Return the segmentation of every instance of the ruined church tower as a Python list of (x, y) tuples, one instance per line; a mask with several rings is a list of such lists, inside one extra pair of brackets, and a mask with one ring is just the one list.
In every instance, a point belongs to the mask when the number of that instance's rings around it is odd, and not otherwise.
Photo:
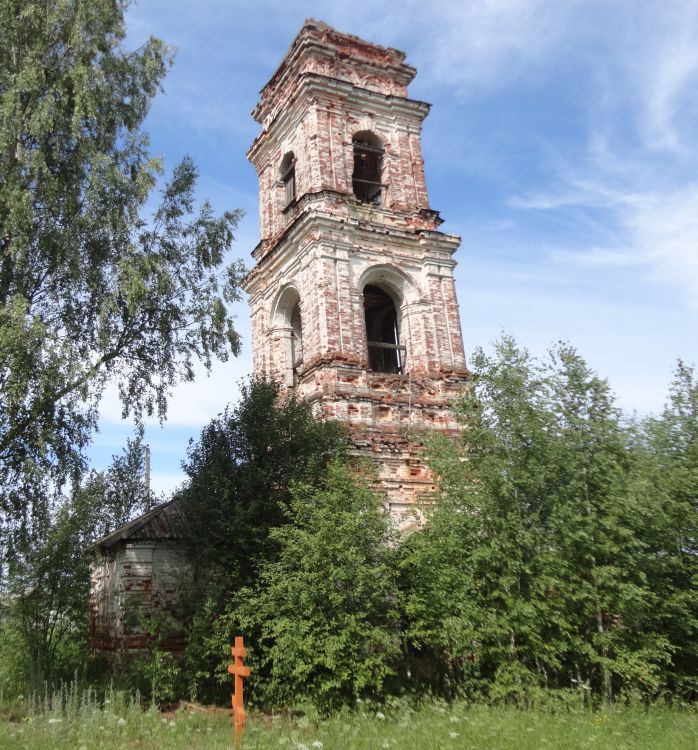
[(417, 71), (406, 63), (404, 53), (337, 32), (322, 22), (307, 20), (266, 87), (252, 115), (263, 129), (247, 153), (259, 176), (260, 241), (253, 253), (256, 264), (245, 281), (251, 304), (254, 373), (273, 377), (311, 402), (317, 413), (343, 421), (350, 429), (356, 452), (376, 459), (380, 485), (389, 498), (392, 513), (398, 517), (420, 492), (431, 488), (431, 478), (419, 455), (426, 431), (452, 432), (458, 428), (449, 407), (468, 379), (453, 274), (459, 238), (439, 231), (440, 215), (429, 207), (420, 142), (421, 127), (430, 105), (409, 98), (407, 88)]

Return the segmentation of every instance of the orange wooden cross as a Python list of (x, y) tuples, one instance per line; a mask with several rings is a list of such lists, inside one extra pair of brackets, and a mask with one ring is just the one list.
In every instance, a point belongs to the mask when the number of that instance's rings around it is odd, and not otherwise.
[(231, 654), (234, 658), (234, 662), (228, 666), (228, 673), (234, 675), (234, 690), (232, 696), (232, 704), (234, 720), (234, 746), (236, 749), (245, 723), (245, 712), (243, 702), (243, 678), (250, 676), (250, 668), (243, 664), (243, 659), (247, 654), (243, 644), (243, 636), (236, 636), (234, 640), (234, 646), (231, 650)]

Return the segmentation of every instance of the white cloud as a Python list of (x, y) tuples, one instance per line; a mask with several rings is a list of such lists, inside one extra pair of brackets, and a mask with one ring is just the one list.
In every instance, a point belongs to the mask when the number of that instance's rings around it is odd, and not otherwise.
[[(550, 55), (559, 45), (570, 28), (570, 19), (581, 4), (575, 0), (568, 0), (563, 3), (552, 0), (477, 0), (473, 2), (439, 2), (430, 4), (426, 13), (433, 17), (420, 23), (420, 28), (429, 27), (429, 33), (420, 34), (416, 46), (422, 58), (429, 60), (429, 68), (421, 70), (431, 81), (450, 86), (458, 86), (462, 93), (480, 92), (505, 83), (510, 85), (531, 67), (540, 69)], [(421, 17), (425, 12), (422, 2), (413, 2), (412, 5)]]
[[(617, 177), (600, 173), (591, 178), (579, 179), (573, 174), (562, 176), (563, 186), (559, 194), (537, 194), (509, 199), (509, 205), (516, 209), (555, 212), (578, 207), (609, 213), (608, 225), (613, 225), (607, 244), (582, 243), (552, 250), (549, 254), (558, 261), (567, 261), (586, 266), (642, 266), (658, 282), (670, 285), (683, 294), (687, 304), (698, 307), (698, 182), (691, 182), (660, 190), (644, 185), (631, 184), (631, 179), (619, 183)], [(636, 177), (638, 164), (629, 166), (628, 172)], [(652, 172), (648, 164), (645, 171)]]
[[(698, 160), (698, 4), (684, 0), (668, 0), (660, 13), (646, 6), (621, 2), (609, 3), (609, 23), (595, 30), (596, 46), (595, 75), (586, 108), (588, 113), (587, 148), (580, 151), (552, 146), (548, 163), (552, 176), (547, 184), (515, 194), (507, 202), (512, 209), (569, 217), (581, 228), (584, 221), (597, 222), (602, 238), (582, 230), (578, 238), (571, 233), (564, 246), (550, 252), (556, 260), (587, 266), (634, 266), (662, 285), (668, 284), (680, 293), (686, 305), (698, 306), (698, 183), (695, 178)], [(562, 38), (576, 33), (573, 27), (560, 32)], [(577, 44), (577, 52), (584, 56), (584, 45)], [(623, 23), (615, 29), (612, 19)]]
[(689, 303), (698, 307), (698, 184), (692, 184), (667, 193), (647, 193), (639, 196), (625, 212), (625, 220), (632, 243), (626, 252), (636, 252), (650, 264), (657, 278), (673, 284), (685, 292)]
[[(636, 50), (628, 50), (632, 55), (629, 67), (640, 102), (640, 128), (646, 148), (685, 151), (687, 144), (683, 141), (679, 128), (682, 112), (690, 101), (696, 102), (698, 83), (698, 4), (692, 1), (676, 0), (665, 4), (660, 14), (653, 11), (646, 16), (647, 26), (643, 28), (643, 48), (638, 55)], [(695, 131), (690, 135), (695, 138)]]
[(183, 472), (151, 472), (151, 490), (158, 496), (163, 494), (167, 500), (176, 489), (179, 489), (185, 481), (186, 477)]
[[(237, 401), (239, 393), (238, 383), (251, 373), (251, 365), (249, 353), (237, 358), (232, 358), (226, 363), (218, 362), (213, 365), (210, 374), (206, 373), (204, 366), (200, 364), (195, 367), (195, 381), (179, 383), (172, 391), (168, 400), (167, 423), (174, 426), (184, 426), (198, 428), (204, 425), (230, 403)], [(115, 386), (111, 386), (106, 390), (100, 405), (100, 414), (104, 423), (122, 424), (122, 406)], [(156, 418), (145, 420), (148, 425), (160, 424)]]

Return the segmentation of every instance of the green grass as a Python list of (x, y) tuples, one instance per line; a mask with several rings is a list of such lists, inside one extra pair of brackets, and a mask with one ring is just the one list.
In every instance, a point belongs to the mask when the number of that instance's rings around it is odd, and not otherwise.
[[(593, 750), (680, 749), (698, 748), (698, 711), (692, 708), (616, 708), (605, 711), (519, 711), (515, 709), (431, 702), (414, 709), (402, 703), (383, 710), (365, 709), (324, 720), (249, 714), (241, 750), (384, 750), (417, 750), (453, 748), (460, 750), (528, 750), (576, 748)], [(60, 710), (45, 704), (31, 707), (24, 703), (6, 704), (0, 711), (0, 747), (33, 750), (168, 750), (212, 750), (232, 747), (232, 725), (227, 711), (187, 705), (175, 712), (163, 714), (153, 710), (144, 711), (121, 693), (112, 693), (101, 707), (92, 696), (67, 695)]]

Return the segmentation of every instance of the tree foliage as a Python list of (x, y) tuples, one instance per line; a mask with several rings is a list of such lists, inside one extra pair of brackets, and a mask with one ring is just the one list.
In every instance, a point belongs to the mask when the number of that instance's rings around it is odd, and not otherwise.
[(309, 405), (293, 395), (281, 397), (278, 384), (271, 381), (258, 380), (242, 386), (241, 398), (237, 405), (228, 408), (204, 428), (198, 442), (191, 442), (183, 467), (189, 478), (188, 486), (181, 494), (181, 501), (191, 527), (193, 550), (203, 577), (211, 583), (211, 591), (218, 591), (220, 597), (252, 580), (260, 562), (275, 554), (268, 538), (270, 529), (287, 522), (286, 510), (291, 500), (290, 487), (298, 481), (314, 486), (330, 461), (345, 454), (347, 443), (345, 432), (337, 422), (316, 420)]
[(194, 362), (238, 352), (239, 341), (224, 303), (236, 298), (240, 267), (223, 265), (240, 213), (228, 211), (218, 218), (206, 202), (195, 212), (196, 169), (189, 157), (176, 167), (150, 222), (140, 216), (162, 170), (160, 160), (149, 157), (147, 136), (140, 129), (173, 56), (169, 47), (152, 37), (138, 51), (124, 49), (124, 13), (129, 0), (26, 0), (0, 3), (0, 289), (0, 509), (4, 531), (30, 528), (32, 521), (46, 513), (46, 497), (82, 468), (82, 452), (95, 426), (98, 401), (107, 382), (117, 385), (126, 414), (166, 413), (167, 392), (179, 379), (192, 380)]
[(55, 512), (41, 519), (41, 529), (36, 531), (37, 542), (22, 554), (9, 556), (10, 576), (0, 601), (0, 633), (3, 641), (14, 645), (0, 656), (0, 690), (20, 692), (42, 688), (45, 681), (71, 680), (76, 672), (84, 673), (89, 661), (89, 644), (88, 640), (91, 545), (98, 539), (146, 510), (151, 502), (144, 480), (144, 453), (141, 432), (129, 441), (121, 454), (113, 457), (111, 466), (105, 472), (93, 472), (66, 497)]
[[(696, 482), (689, 478), (680, 508), (667, 502), (647, 474), (662, 471), (656, 458), (659, 436), (673, 430), (672, 446), (691, 444), (689, 419), (677, 419), (676, 402), (650, 430), (649, 447), (642, 448), (644, 428), (624, 421), (605, 382), (596, 376), (570, 346), (559, 345), (544, 364), (537, 363), (508, 336), (497, 343), (493, 358), (480, 351), (472, 358), (477, 380), (461, 405), (468, 450), (444, 443), (433, 446), (432, 463), (440, 477), (441, 491), (425, 529), (406, 542), (402, 557), (402, 580), (409, 642), (422, 656), (440, 660), (431, 676), (442, 689), (465, 689), (526, 703), (539, 688), (572, 688), (611, 699), (620, 691), (637, 689), (653, 696), (671, 686), (679, 640), (686, 650), (697, 612), (694, 593), (695, 553), (686, 542), (696, 525)], [(681, 452), (679, 475), (664, 472), (672, 489), (687, 465)], [(681, 516), (682, 542), (669, 533)], [(676, 587), (668, 605), (669, 579)], [(683, 386), (682, 405), (691, 389)]]
[(296, 482), (308, 487), (318, 486), (330, 462), (344, 458), (348, 444), (346, 433), (337, 422), (318, 421), (313, 415), (310, 405), (297, 399), (295, 395), (281, 396), (278, 384), (271, 381), (254, 380), (242, 386), (240, 401), (206, 425), (197, 442), (191, 442), (184, 468), (190, 480), (178, 498), (191, 531), (191, 553), (197, 564), (197, 581), (189, 604), (192, 614), (186, 655), (186, 671), (191, 693), (207, 700), (218, 696), (217, 675), (222, 662), (229, 654), (230, 633), (223, 615), (230, 610), (235, 593), (243, 586), (255, 584), (262, 566), (277, 556), (278, 544), (270, 531), (289, 522), (288, 509), (292, 500), (292, 487)]
[(270, 531), (279, 551), (276, 559), (263, 565), (257, 587), (240, 591), (230, 618), (252, 635), (253, 651), (252, 662), (255, 666), (255, 700), (267, 706), (288, 706), (306, 703), (325, 711), (356, 703), (356, 699), (380, 697), (386, 679), (394, 674), (400, 643), (390, 524), (383, 500), (343, 464), (334, 461), (318, 487), (296, 483), (292, 488), (287, 523)]
[(642, 539), (645, 549), (644, 573), (657, 598), (650, 622), (652, 627), (664, 633), (672, 649), (671, 666), (668, 682), (669, 690), (695, 698), (698, 693), (698, 379), (694, 368), (679, 361), (666, 405), (661, 415), (646, 420), (638, 451), (641, 457), (636, 485), (643, 520)]

